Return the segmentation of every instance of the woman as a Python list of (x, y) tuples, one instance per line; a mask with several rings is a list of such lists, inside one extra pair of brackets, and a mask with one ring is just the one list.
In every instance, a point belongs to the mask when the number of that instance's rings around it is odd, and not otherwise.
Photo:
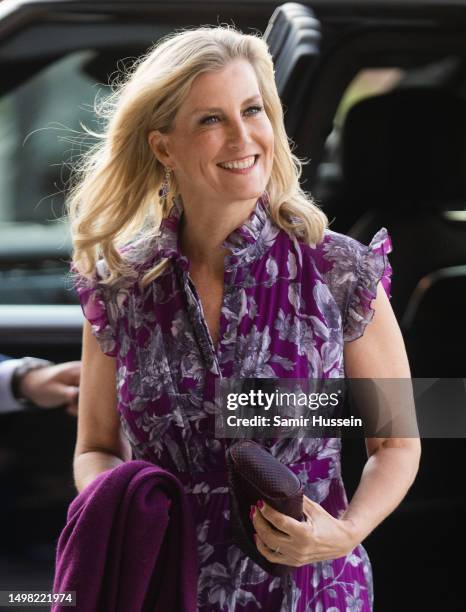
[(368, 459), (358, 488), (349, 506), (341, 479), (339, 439), (277, 439), (269, 450), (298, 474), (304, 484), (306, 523), (299, 523), (259, 502), (252, 514), (258, 549), (268, 560), (297, 567), (291, 582), (269, 576), (237, 549), (231, 538), (225, 460), (226, 440), (214, 438), (215, 381), (223, 377), (329, 378), (340, 377), (410, 377), (402, 338), (387, 297), (389, 237), (382, 228), (368, 247), (326, 228), (326, 218), (299, 187), (300, 165), (290, 150), (268, 49), (262, 39), (220, 27), (185, 31), (164, 39), (139, 61), (108, 103), (109, 121), (101, 143), (89, 154), (71, 199), (78, 290), (85, 316), (78, 436), (73, 469), (79, 492), (100, 473), (133, 458), (149, 460), (175, 473), (186, 488), (197, 527), (199, 561), (198, 602), (201, 611), (370, 610), (372, 605), (371, 567), (361, 541), (400, 503), (415, 477), (421, 452), (417, 439), (367, 439)]

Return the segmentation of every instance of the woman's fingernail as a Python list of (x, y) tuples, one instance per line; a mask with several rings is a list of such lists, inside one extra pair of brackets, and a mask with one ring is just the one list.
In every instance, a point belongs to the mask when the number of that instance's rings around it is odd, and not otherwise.
[(261, 509), (264, 507), (264, 501), (262, 500), (258, 500), (257, 503), (258, 508)]
[(250, 507), (250, 511), (249, 516), (251, 520), (253, 519), (255, 511), (255, 506), (251, 505)]

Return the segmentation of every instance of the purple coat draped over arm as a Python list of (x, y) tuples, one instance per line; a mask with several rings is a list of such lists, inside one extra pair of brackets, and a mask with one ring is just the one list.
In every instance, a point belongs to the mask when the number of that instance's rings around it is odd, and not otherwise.
[[(146, 461), (133, 460), (101, 474), (72, 501), (68, 510), (67, 521), (58, 541), (53, 592), (76, 591), (76, 609), (88, 612), (96, 611), (195, 612), (197, 592), (197, 557), (194, 527), (183, 487), (173, 474)], [(70, 609), (56, 603), (52, 608), (53, 612)]]

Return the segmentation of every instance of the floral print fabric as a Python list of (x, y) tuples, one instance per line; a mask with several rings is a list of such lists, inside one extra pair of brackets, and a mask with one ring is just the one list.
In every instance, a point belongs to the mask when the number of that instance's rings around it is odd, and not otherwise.
[[(218, 347), (214, 347), (204, 319), (201, 303), (189, 274), (189, 262), (179, 249), (178, 234), (183, 207), (179, 197), (153, 238), (136, 241), (124, 252), (135, 272), (109, 286), (102, 283), (108, 271), (103, 260), (98, 263), (93, 279), (75, 278), (84, 313), (105, 353), (116, 358), (118, 406), (122, 427), (132, 446), (134, 458), (148, 460), (173, 472), (185, 486), (197, 527), (199, 563), (198, 608), (200, 612), (264, 611), (269, 612), (347, 612), (372, 610), (372, 570), (365, 550), (361, 544), (345, 557), (299, 567), (289, 580), (269, 576), (234, 545), (230, 528), (225, 452), (231, 441), (215, 438), (215, 381), (221, 377), (296, 378), (335, 378), (344, 376), (343, 343), (360, 337), (374, 314), (369, 304), (375, 297), (379, 280), (389, 292), (391, 269), (387, 256), (392, 246), (385, 227), (379, 230), (368, 247), (342, 234), (326, 229), (323, 241), (315, 246), (305, 245), (276, 226), (269, 215), (267, 198), (261, 197), (248, 220), (229, 235), (223, 246), (231, 253), (225, 258), (224, 287)], [(273, 455), (290, 467), (304, 483), (305, 494), (337, 518), (343, 514), (348, 503), (341, 475), (341, 440), (336, 438), (269, 439), (266, 443)], [(143, 287), (140, 281), (145, 273), (164, 260), (166, 264), (160, 276)]]

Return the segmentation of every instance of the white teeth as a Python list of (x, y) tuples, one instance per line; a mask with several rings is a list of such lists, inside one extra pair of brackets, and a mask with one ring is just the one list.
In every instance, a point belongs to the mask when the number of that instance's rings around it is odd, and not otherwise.
[(245, 169), (249, 168), (253, 166), (255, 161), (255, 156), (252, 156), (247, 158), (240, 161), (234, 161), (218, 164), (222, 167), (229, 169)]

